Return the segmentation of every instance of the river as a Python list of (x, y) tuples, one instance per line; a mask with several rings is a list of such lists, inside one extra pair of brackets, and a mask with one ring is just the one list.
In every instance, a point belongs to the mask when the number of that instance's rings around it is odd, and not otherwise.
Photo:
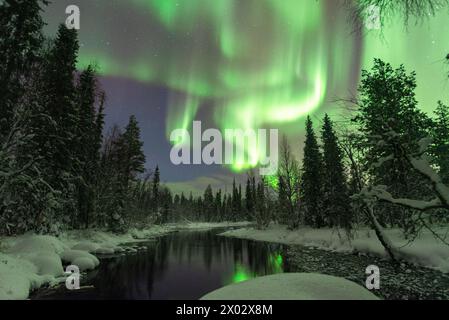
[(100, 256), (101, 263), (99, 268), (83, 276), (82, 285), (88, 288), (77, 291), (69, 291), (64, 288), (60, 288), (56, 290), (43, 290), (31, 297), (34, 299), (64, 299), (68, 300), (85, 299), (93, 300), (104, 299), (167, 300), (177, 299), (188, 300), (196, 300), (209, 292), (224, 286), (256, 277), (288, 271), (288, 262), (285, 258), (286, 247), (282, 245), (258, 242), (224, 237), (218, 235), (223, 229), (200, 231), (182, 231), (174, 233), (146, 242), (141, 242), (132, 244), (141, 248), (136, 252), (110, 256)]

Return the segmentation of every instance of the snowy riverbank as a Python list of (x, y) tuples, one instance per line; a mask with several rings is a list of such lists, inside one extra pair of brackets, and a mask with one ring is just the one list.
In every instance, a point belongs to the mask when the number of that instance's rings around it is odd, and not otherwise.
[[(386, 252), (372, 230), (364, 229), (357, 231), (353, 240), (348, 242), (343, 231), (340, 235), (335, 230), (329, 229), (322, 229), (318, 230), (309, 228), (303, 228), (293, 231), (288, 230), (285, 226), (276, 225), (272, 225), (266, 230), (257, 230), (253, 228), (244, 228), (228, 231), (220, 235), (252, 240), (271, 242), (292, 245), (299, 245), (310, 247), (339, 252), (360, 252), (372, 254), (382, 257), (387, 257)], [(400, 230), (386, 230), (387, 234), (400, 253), (402, 258), (411, 263), (449, 273), (449, 246), (436, 239), (430, 232), (424, 232), (413, 242), (409, 244), (404, 238)], [(447, 229), (440, 231), (443, 236)]]
[(379, 298), (365, 288), (355, 283), (342, 278), (325, 275), (309, 273), (285, 273), (261, 277), (246, 281), (232, 284), (219, 289), (205, 295), (202, 300), (259, 300), (263, 301), (284, 300), (379, 300)]
[(80, 230), (65, 232), (57, 237), (51, 236), (28, 234), (20, 236), (0, 238), (0, 300), (11, 299), (28, 299), (29, 292), (45, 285), (56, 285), (65, 281), (63, 264), (70, 264), (78, 266), (81, 271), (94, 270), (100, 263), (96, 255), (103, 254), (126, 253), (126, 251), (120, 244), (145, 240), (182, 230), (198, 230), (205, 229), (248, 226), (248, 223), (186, 223), (184, 224), (169, 224), (161, 226), (154, 226), (142, 229), (131, 229), (125, 234), (118, 234), (97, 230)]

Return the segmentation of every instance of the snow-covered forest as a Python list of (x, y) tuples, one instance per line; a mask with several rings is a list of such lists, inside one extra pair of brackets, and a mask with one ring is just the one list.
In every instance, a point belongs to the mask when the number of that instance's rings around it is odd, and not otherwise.
[[(142, 236), (145, 229), (162, 228), (169, 224), (241, 222), (249, 221), (254, 227), (227, 232), (229, 236), (295, 245), (310, 245), (333, 250), (358, 250), (388, 257), (394, 266), (407, 261), (449, 273), (449, 106), (436, 100), (433, 114), (423, 112), (416, 98), (417, 77), (412, 66), (394, 65), (376, 58), (371, 70), (361, 70), (360, 86), (354, 97), (340, 97), (341, 116), (326, 116), (318, 121), (311, 116), (305, 119), (306, 142), (300, 145), (303, 156), (298, 158), (286, 136), (280, 143), (279, 168), (275, 176), (260, 177), (249, 171), (245, 185), (235, 181), (228, 192), (207, 187), (202, 196), (193, 195), (189, 190), (176, 195), (160, 181), (163, 175), (156, 163), (151, 163), (152, 170), (147, 170), (138, 118), (131, 116), (126, 127), (113, 126), (105, 129), (105, 117), (108, 94), (102, 90), (95, 65), (77, 71), (77, 64), (80, 47), (77, 32), (61, 25), (54, 39), (44, 38), (41, 13), (45, 0), (0, 2), (0, 240), (30, 234), (66, 237), (64, 245), (79, 245), (80, 237), (67, 238), (67, 234), (97, 230), (108, 233), (113, 238), (106, 249), (118, 250), (118, 245), (131, 234)], [(408, 7), (387, 7), (382, 9), (402, 12), (406, 21), (430, 9), (425, 4)], [(407, 244), (420, 243), (409, 252), (401, 247), (399, 239)], [(372, 4), (378, 1), (360, 1), (361, 9)], [(376, 235), (368, 240), (361, 232), (371, 232)], [(87, 244), (81, 250), (92, 251)]]

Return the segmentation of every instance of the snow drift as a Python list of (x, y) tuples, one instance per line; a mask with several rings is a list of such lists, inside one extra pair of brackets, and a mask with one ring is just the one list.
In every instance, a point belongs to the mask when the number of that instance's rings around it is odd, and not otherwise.
[(286, 273), (256, 278), (255, 279), (227, 286), (212, 292), (202, 297), (202, 300), (379, 300), (377, 297), (366, 289), (355, 283), (342, 278), (317, 274), (293, 273)]

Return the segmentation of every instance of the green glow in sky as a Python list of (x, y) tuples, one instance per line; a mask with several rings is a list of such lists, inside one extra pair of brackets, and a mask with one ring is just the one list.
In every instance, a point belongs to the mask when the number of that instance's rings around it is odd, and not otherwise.
[[(363, 39), (356, 39), (345, 8), (335, 0), (151, 0), (131, 0), (114, 4), (130, 12), (139, 28), (121, 39), (114, 48), (114, 37), (109, 38), (113, 45), (109, 51), (92, 44), (81, 49), (80, 68), (96, 60), (102, 74), (125, 77), (169, 88), (169, 103), (166, 122), (167, 139), (174, 129), (190, 129), (193, 120), (208, 121), (204, 126), (223, 129), (244, 129), (279, 128), (281, 132), (296, 138), (303, 132), (305, 115), (320, 116), (325, 112), (336, 114), (342, 112), (334, 101), (355, 94), (361, 68), (370, 68), (374, 58), (381, 58), (397, 66), (403, 62), (409, 71), (416, 70), (418, 77), (417, 96), (423, 110), (428, 111), (435, 109), (437, 99), (447, 101), (446, 73), (442, 69), (442, 59), (447, 55), (449, 27), (446, 11), (405, 31), (402, 19), (397, 19), (380, 32), (366, 30)], [(261, 156), (256, 146), (236, 145), (246, 153), (246, 159), (236, 159), (231, 169), (240, 171), (257, 166)], [(95, 39), (107, 38), (107, 28), (98, 26)], [(123, 21), (123, 26), (132, 25), (134, 21)], [(204, 112), (207, 116), (199, 119)]]
[(434, 17), (430, 16), (429, 19), (419, 24), (411, 24), (407, 27), (404, 26), (401, 19), (396, 19), (396, 23), (391, 23), (382, 29), (382, 32), (374, 31), (367, 34), (365, 40), (365, 48), (363, 56), (363, 67), (367, 69), (371, 68), (373, 63), (373, 58), (380, 58), (396, 67), (403, 63), (409, 72), (416, 71), (417, 75), (417, 98), (421, 108), (430, 114), (436, 107), (438, 99), (449, 102), (449, 95), (447, 79), (447, 70), (445, 70), (444, 57), (449, 53), (449, 45), (448, 36), (449, 32), (448, 15), (447, 10), (443, 10)]

